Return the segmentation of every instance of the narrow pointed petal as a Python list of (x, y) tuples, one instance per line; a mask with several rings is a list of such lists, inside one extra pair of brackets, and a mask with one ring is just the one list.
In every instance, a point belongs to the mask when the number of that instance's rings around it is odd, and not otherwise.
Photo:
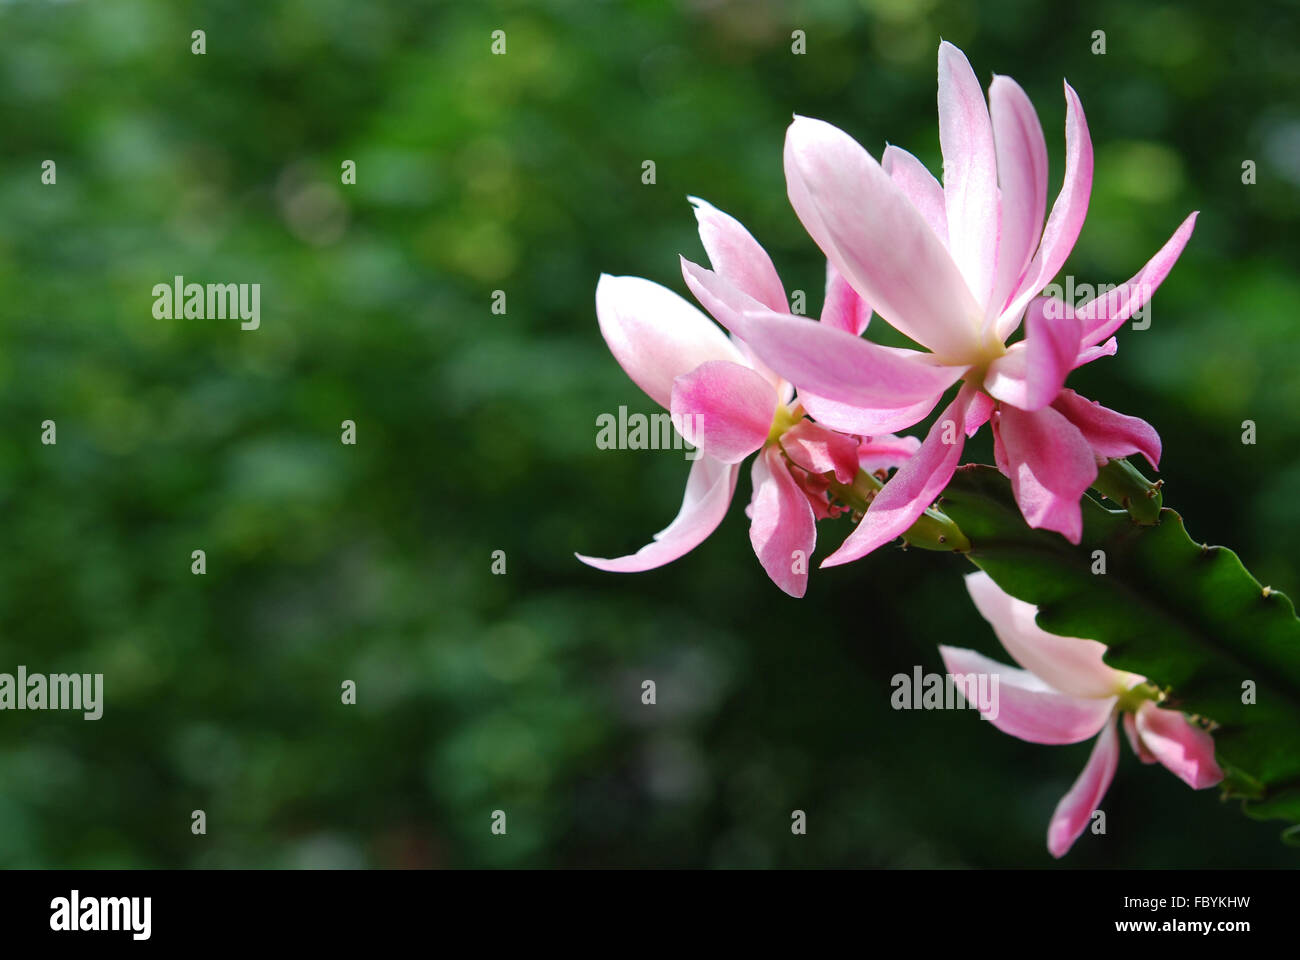
[(1026, 312), (1026, 335), (1023, 344), (1013, 345), (1007, 353), (990, 363), (984, 382), (984, 389), (995, 398), (1025, 411), (1034, 411), (1050, 405), (1061, 389), (1068, 375), (1074, 368), (1080, 348), (1081, 321), (1071, 314), (1048, 316), (1048, 305), (1059, 306), (1059, 302), (1044, 297), (1031, 301)]
[(938, 109), (940, 141), (944, 159), (944, 190), (950, 251), (975, 301), (981, 305), (989, 304), (995, 277), (999, 234), (998, 171), (992, 123), (982, 89), (965, 55), (950, 42), (940, 43), (938, 58)]
[(732, 341), (744, 356), (746, 365), (753, 369), (767, 381), (777, 393), (779, 402), (786, 405), (793, 399), (794, 391), (794, 386), (778, 375), (757, 357), (747, 343), (733, 334)]
[(1154, 764), (1158, 762), (1157, 757), (1145, 746), (1137, 729), (1134, 713), (1126, 712), (1122, 716), (1123, 728), (1131, 748), (1143, 764)]
[(1080, 498), (1097, 476), (1097, 464), (1091, 448), (1081, 432), (1061, 413), (1050, 407), (1028, 413), (1003, 404), (994, 418), (995, 439), (1002, 452), (999, 461), (1003, 463), (1024, 518), (1030, 527), (1055, 530), (1077, 545), (1083, 531)]
[(1160, 437), (1154, 428), (1142, 419), (1121, 414), (1086, 398), (1069, 389), (1063, 389), (1052, 403), (1053, 408), (1065, 416), (1082, 434), (1098, 458), (1108, 459), (1141, 453), (1153, 467), (1158, 469), (1162, 448)]
[(771, 428), (778, 402), (776, 392), (762, 376), (747, 366), (723, 361), (710, 361), (675, 379), (671, 397), (672, 420), (679, 433), (707, 455), (724, 463), (736, 463), (763, 446)]
[(862, 520), (837, 551), (823, 561), (822, 566), (834, 566), (856, 560), (903, 534), (931, 504), (951, 479), (960, 460), (965, 438), (963, 426), (974, 389), (965, 385), (931, 428), (917, 453), (894, 474), (876, 495)]
[[(969, 649), (941, 646), (940, 651), (947, 671), (967, 702), (980, 707), (982, 716), (1003, 732), (1029, 742), (1052, 745), (1077, 743), (1095, 736), (1104, 726), (1113, 709), (1114, 698), (1101, 699), (1073, 697), (1055, 690), (1029, 671), (1007, 666)], [(980, 675), (989, 678), (983, 689), (993, 695), (992, 678), (997, 677), (996, 694), (988, 697), (990, 709), (986, 712), (978, 701)]]
[(1024, 90), (1010, 77), (996, 75), (989, 89), (989, 104), (994, 136), (1001, 200), (1001, 232), (998, 242), (997, 275), (991, 302), (999, 313), (1014, 291), (1024, 271), (1031, 262), (1041, 236), (1046, 211), (1048, 158), (1044, 135), (1036, 111)]
[(1076, 92), (1066, 82), (1064, 86), (1067, 105), (1066, 130), (1066, 164), (1063, 184), (1049, 215), (1037, 252), (1018, 286), (1012, 302), (998, 320), (996, 330), (999, 339), (1005, 341), (1019, 324), (1024, 308), (1060, 270), (1073, 247), (1085, 220), (1089, 202), (1093, 175), (1093, 150), (1083, 109)]
[(820, 317), (820, 323), (842, 330), (856, 336), (860, 336), (868, 326), (871, 315), (871, 308), (858, 294), (828, 260), (825, 300)]
[(839, 402), (867, 408), (895, 408), (920, 402), (942, 392), (964, 374), (965, 368), (938, 365), (929, 355), (902, 348), (887, 347), (809, 319), (766, 312), (746, 312), (733, 328), (765, 363), (798, 388)]
[(1001, 589), (986, 572), (979, 571), (965, 576), (966, 587), (979, 612), (990, 624), (1003, 646), (1016, 662), (1058, 691), (1075, 697), (1092, 698), (1110, 698), (1123, 691), (1125, 675), (1105, 664), (1102, 658), (1106, 647), (1097, 641), (1057, 636), (1041, 629), (1036, 622), (1037, 607), (1013, 597)]
[(964, 426), (964, 430), (968, 438), (973, 436), (991, 417), (996, 405), (994, 400), (987, 394), (982, 391), (974, 395), (968, 408)]
[(1099, 806), (1112, 781), (1118, 765), (1119, 742), (1114, 719), (1103, 727), (1084, 769), (1070, 790), (1057, 806), (1048, 829), (1047, 843), (1050, 854), (1058, 859), (1066, 854), (1078, 838), (1087, 828), (1094, 812)]
[(860, 468), (869, 472), (898, 467), (914, 456), (921, 446), (921, 441), (918, 437), (885, 435), (870, 437), (859, 446), (858, 453), (858, 460)]
[(719, 274), (680, 257), (684, 280), (693, 294), (712, 316), (733, 332), (736, 347), (743, 355), (745, 364), (752, 367), (772, 385), (782, 403), (788, 402), (793, 394), (793, 386), (761, 359), (750, 344), (739, 338), (737, 331), (741, 328), (743, 314), (748, 311), (767, 311), (763, 304), (725, 279)]
[(830, 261), (882, 318), (908, 337), (943, 356), (964, 357), (977, 343), (983, 308), (974, 301), (953, 259), (920, 213), (871, 156), (847, 134), (824, 122), (798, 116), (788, 130), (785, 148), (785, 168), (789, 198), (804, 227)]
[(750, 233), (739, 221), (703, 200), (691, 197), (699, 227), (700, 237), (714, 271), (733, 286), (772, 310), (787, 313), (789, 307), (784, 288), (769, 255)]
[(1081, 349), (1074, 363), (1074, 369), (1078, 368), (1104, 356), (1114, 356), (1117, 352), (1117, 340), (1113, 336), (1101, 344)]
[(776, 585), (789, 595), (798, 598), (806, 593), (808, 572), (815, 543), (815, 518), (807, 497), (793, 479), (777, 448), (768, 447), (754, 462), (752, 473), (754, 492), (750, 533), (751, 544), (762, 566)]
[(640, 572), (662, 566), (682, 556), (697, 546), (715, 530), (724, 517), (731, 500), (739, 473), (739, 466), (724, 464), (702, 454), (692, 465), (682, 505), (677, 516), (669, 526), (655, 536), (653, 541), (634, 554), (612, 559), (576, 555), (579, 560), (593, 567), (610, 572)]
[(1109, 293), (1100, 296), (1079, 307), (1075, 313), (1085, 320), (1083, 340), (1084, 347), (1101, 343), (1117, 331), (1123, 324), (1146, 304), (1176, 263), (1191, 235), (1199, 212), (1192, 212), (1166, 243), (1135, 276)]
[(679, 257), (684, 279), (688, 288), (702, 306), (726, 328), (736, 333), (740, 317), (744, 312), (766, 309), (761, 303), (717, 273), (692, 262), (683, 257)]
[(938, 181), (914, 155), (894, 145), (887, 145), (883, 153), (881, 163), (883, 169), (919, 212), (938, 238), (947, 246), (949, 242), (944, 190)]
[(740, 324), (740, 318), (745, 311), (766, 309), (760, 302), (715, 272), (693, 263), (684, 257), (680, 257), (683, 276), (689, 289), (710, 314), (732, 332), (734, 345), (742, 355), (744, 365), (751, 367), (769, 383), (776, 392), (780, 403), (787, 403), (793, 395), (793, 386), (762, 361), (750, 345), (735, 334)]
[(942, 397), (943, 391), (936, 391), (933, 396), (903, 407), (881, 408), (864, 408), (838, 402), (804, 390), (799, 392), (798, 397), (806, 412), (823, 425), (840, 432), (862, 436), (873, 436), (889, 433), (908, 428), (925, 419)]
[(1137, 711), (1136, 728), (1143, 744), (1160, 763), (1194, 789), (1203, 789), (1219, 783), (1223, 778), (1223, 773), (1215, 759), (1215, 748), (1212, 736), (1206, 731), (1192, 724), (1179, 711), (1160, 708), (1149, 700)]
[(794, 463), (813, 474), (834, 473), (837, 480), (842, 483), (850, 483), (859, 470), (859, 441), (855, 438), (838, 433), (805, 419), (784, 433), (780, 439), (780, 446)]
[(596, 310), (602, 334), (615, 358), (632, 380), (650, 397), (665, 408), (669, 407), (673, 380), (710, 359), (743, 363), (743, 357), (721, 329), (690, 303), (667, 288), (642, 278), (602, 275), (596, 289)]

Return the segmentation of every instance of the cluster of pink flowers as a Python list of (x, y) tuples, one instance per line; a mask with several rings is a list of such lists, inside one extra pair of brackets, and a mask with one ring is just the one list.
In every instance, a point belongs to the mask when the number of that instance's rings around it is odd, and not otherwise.
[[(1047, 212), (1047, 148), (1038, 116), (1023, 89), (1010, 77), (994, 76), (986, 97), (964, 53), (945, 41), (938, 53), (938, 122), (943, 161), (942, 184), (911, 154), (891, 144), (878, 161), (848, 134), (820, 120), (795, 117), (783, 149), (788, 198), (804, 228), (826, 257), (826, 293), (819, 320), (794, 314), (770, 256), (739, 221), (692, 197), (709, 268), (681, 258), (684, 282), (707, 314), (664, 286), (640, 278), (601, 276), (595, 296), (600, 329), (616, 360), (645, 394), (669, 410), (676, 424), (694, 423), (691, 439), (699, 448), (677, 518), (639, 552), (614, 559), (579, 557), (603, 571), (630, 572), (655, 568), (685, 555), (717, 528), (733, 498), (742, 462), (751, 455), (750, 541), (765, 571), (786, 594), (804, 596), (818, 519), (837, 516), (849, 505), (862, 517), (841, 547), (821, 562), (824, 567), (856, 560), (912, 530), (950, 481), (962, 458), (964, 441), (990, 422), (997, 466), (1007, 476), (1026, 523), (1081, 541), (1081, 499), (1107, 461), (1139, 452), (1157, 468), (1162, 444), (1151, 425), (1086, 399), (1064, 385), (1072, 370), (1116, 351), (1115, 333), (1148, 299), (1176, 263), (1195, 225), (1193, 212), (1132, 280), (1084, 305), (1068, 304), (1041, 294), (1064, 265), (1084, 223), (1092, 185), (1093, 150), (1080, 98), (1066, 83), (1065, 166), (1062, 189)], [(1048, 847), (1059, 857), (1078, 837), (1116, 768), (1115, 718), (1121, 714), (1134, 749), (1145, 761), (1159, 760), (1196, 788), (1219, 780), (1211, 739), (1176, 712), (1155, 707), (1158, 693), (1141, 679), (1105, 667), (1097, 642), (1051, 637), (1033, 626), (1033, 611), (975, 575), (970, 591), (1024, 671), (998, 668), (1017, 702), (996, 721), (1000, 728), (1034, 742), (1069, 743), (1100, 733), (1092, 760), (1053, 818)], [(918, 348), (887, 347), (864, 336), (873, 312)], [(895, 435), (927, 418), (953, 386), (957, 389), (923, 439)], [(987, 665), (976, 653), (942, 648), (951, 669)], [(863, 480), (870, 496), (845, 497)], [(1023, 323), (1024, 336), (1007, 344)]]
[[(939, 48), (938, 115), (945, 181), (941, 185), (913, 155), (891, 144), (879, 162), (847, 134), (821, 121), (796, 116), (787, 133), (784, 160), (789, 198), (802, 224), (827, 258), (826, 296), (819, 321), (792, 314), (781, 279), (765, 250), (737, 220), (700, 200), (693, 201), (710, 269), (681, 258), (685, 285), (716, 322), (666, 287), (639, 278), (602, 276), (595, 300), (601, 331), (616, 359), (636, 384), (677, 418), (693, 416), (701, 455), (692, 468), (680, 514), (649, 546), (618, 559), (580, 558), (596, 568), (624, 572), (651, 569), (684, 555), (717, 528), (733, 495), (741, 461), (752, 453), (751, 541), (766, 572), (787, 594), (803, 596), (817, 519), (837, 514), (827, 481), (897, 467), (842, 546), (821, 562), (826, 567), (856, 560), (907, 532), (947, 485), (960, 462), (965, 439), (991, 421), (997, 465), (1009, 478), (1026, 522), (1080, 541), (1080, 498), (1096, 478), (1099, 463), (1138, 452), (1158, 467), (1161, 440), (1151, 425), (1088, 400), (1063, 385), (1072, 369), (1116, 352), (1115, 332), (1144, 304), (1175, 264), (1195, 225), (1194, 212), (1137, 275), (1114, 291), (1077, 307), (1039, 295), (1061, 269), (1083, 226), (1091, 189), (1094, 155), (1080, 99), (1066, 83), (1066, 163), (1062, 188), (1047, 214), (1047, 150), (1037, 114), (1022, 88), (1007, 76), (994, 77), (986, 98), (963, 52), (945, 41)], [(863, 336), (873, 312), (924, 350), (886, 347)], [(956, 383), (961, 386), (922, 441), (892, 435), (924, 420)], [(1006, 344), (1024, 321), (1024, 338)]]

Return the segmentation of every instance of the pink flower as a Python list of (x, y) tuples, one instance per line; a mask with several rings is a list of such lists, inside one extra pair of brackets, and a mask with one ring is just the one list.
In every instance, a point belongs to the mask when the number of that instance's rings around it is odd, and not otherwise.
[(966, 586), (981, 615), (990, 623), (1004, 648), (1023, 669), (1010, 668), (967, 648), (939, 647), (947, 670), (970, 703), (975, 704), (974, 674), (998, 676), (998, 704), (983, 715), (1000, 730), (1032, 743), (1068, 744), (1098, 737), (1083, 772), (1057, 806), (1048, 828), (1047, 845), (1053, 857), (1062, 857), (1085, 830), (1115, 775), (1119, 757), (1116, 720), (1120, 715), (1132, 749), (1144, 763), (1160, 763), (1195, 790), (1213, 786), (1224, 777), (1214, 758), (1214, 742), (1209, 733), (1188, 721), (1180, 712), (1157, 707), (1158, 693), (1143, 677), (1110, 668), (1101, 659), (1106, 647), (1096, 641), (1062, 637), (1045, 632), (1036, 625), (1036, 607), (1005, 594), (985, 572), (967, 575)]
[[(1063, 266), (1085, 219), (1092, 181), (1093, 153), (1084, 113), (1075, 91), (1066, 83), (1066, 163), (1063, 186), (1046, 220), (1047, 152), (1041, 126), (1026, 93), (1009, 77), (995, 76), (986, 99), (964, 54), (946, 41), (939, 46), (939, 132), (945, 167), (942, 187), (914, 156), (891, 144), (878, 163), (850, 136), (823, 121), (797, 117), (789, 128), (784, 152), (788, 191), (795, 212), (838, 274), (890, 324), (929, 352), (885, 348), (829, 324), (814, 325), (770, 304), (733, 310), (723, 321), (748, 342), (760, 358), (798, 386), (808, 414), (831, 428), (848, 432), (901, 429), (927, 416), (953, 382), (965, 383), (926, 437), (919, 452), (886, 484), (854, 532), (824, 566), (848, 562), (899, 536), (943, 490), (960, 460), (964, 440), (992, 417), (999, 466), (1009, 478), (1027, 523), (1080, 540), (1080, 498), (1096, 477), (1098, 461), (1140, 452), (1156, 467), (1160, 453), (1159, 437), (1149, 425), (1086, 400), (1062, 386), (1071, 369), (1116, 351), (1113, 334), (1146, 301), (1174, 265), (1194, 227), (1195, 212), (1141, 271), (1116, 292), (1074, 309), (1039, 294)], [(702, 301), (736, 299), (710, 272), (688, 267), (687, 282)], [(1024, 318), (1023, 340), (1005, 345)]]
[[(742, 460), (758, 452), (751, 469), (753, 495), (748, 508), (751, 543), (766, 573), (787, 594), (800, 598), (806, 592), (808, 563), (816, 543), (815, 520), (841, 513), (828, 494), (831, 478), (850, 484), (861, 469), (884, 469), (904, 462), (920, 444), (915, 438), (846, 436), (805, 419), (792, 385), (756, 359), (742, 340), (732, 338), (691, 304), (665, 287), (641, 278), (603, 276), (596, 289), (596, 308), (602, 334), (619, 364), (649, 397), (670, 410), (675, 426), (701, 450), (690, 472), (682, 505), (675, 520), (637, 553), (611, 560), (577, 555), (584, 563), (611, 572), (636, 572), (662, 566), (695, 548), (719, 525), (732, 499)], [(702, 241), (717, 275), (755, 304), (774, 311), (788, 310), (784, 288), (767, 253), (738, 221), (701, 200), (693, 200)], [(855, 294), (844, 283), (831, 281), (822, 321), (854, 328), (861, 311)]]

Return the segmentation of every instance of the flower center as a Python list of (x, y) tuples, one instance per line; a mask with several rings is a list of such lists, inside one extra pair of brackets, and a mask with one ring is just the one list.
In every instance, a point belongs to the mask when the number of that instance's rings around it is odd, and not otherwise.
[(1120, 712), (1129, 712), (1136, 713), (1143, 703), (1149, 700), (1158, 700), (1160, 696), (1159, 690), (1151, 684), (1146, 682), (1142, 682), (1137, 684), (1129, 690), (1121, 692), (1118, 697), (1117, 707)]
[(778, 404), (772, 423), (766, 443), (768, 445), (778, 442), (781, 436), (803, 419), (804, 413), (801, 406), (797, 405), (792, 409), (788, 404)]

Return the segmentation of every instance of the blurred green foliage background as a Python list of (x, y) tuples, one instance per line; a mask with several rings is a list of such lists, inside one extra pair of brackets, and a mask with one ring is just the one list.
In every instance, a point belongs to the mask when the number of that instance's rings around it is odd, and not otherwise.
[[(1080, 392), (1155, 423), (1164, 437), (1166, 497), (1197, 538), (1231, 545), (1266, 584), (1300, 593), (1300, 435), (1297, 327), (1300, 187), (1300, 17), (1294, 4), (990, 2), (348, 2), (344, 0), (4, 2), (0, 2), (0, 498), (0, 670), (104, 672), (107, 706), (97, 723), (66, 713), (0, 713), (0, 866), (1048, 866), (1045, 826), (1090, 749), (1022, 744), (966, 713), (892, 711), (888, 678), (915, 665), (940, 671), (940, 641), (1002, 654), (963, 593), (959, 560), (894, 549), (814, 576), (805, 601), (788, 599), (763, 576), (747, 541), (748, 470), (727, 521), (701, 548), (664, 570), (624, 577), (583, 568), (573, 551), (612, 556), (638, 548), (676, 512), (687, 467), (680, 453), (598, 451), (596, 415), (654, 408), (611, 359), (597, 330), (592, 297), (599, 272), (647, 276), (684, 293), (676, 256), (702, 257), (686, 195), (700, 195), (743, 220), (817, 311), (824, 263), (787, 206), (781, 164), (783, 132), (794, 111), (840, 124), (874, 152), (895, 141), (938, 170), (934, 59), (940, 35), (964, 47), (980, 76), (1012, 74), (1036, 101), (1049, 142), (1054, 197), (1063, 159), (1063, 76), (1081, 93), (1097, 151), (1091, 213), (1067, 270), (1087, 282), (1127, 280), (1193, 208), (1203, 211), (1189, 250), (1155, 299), (1150, 330), (1122, 334), (1120, 354), (1074, 375)], [(1276, 831), (1136, 760), (1127, 750), (1107, 801), (1108, 835), (1083, 837), (1062, 866), (1294, 865)], [(154, 319), (151, 288), (179, 273), (196, 282), (261, 282), (262, 329), (243, 333), (235, 321)], [(819, 558), (848, 530), (823, 522)], [(808, 836), (790, 835), (792, 809), (808, 811)], [(658, 705), (640, 705), (642, 680), (658, 681)], [(58, 445), (39, 443), (42, 420), (57, 421)], [(508, 835), (488, 831), (494, 809), (508, 812)], [(357, 446), (339, 443), (342, 420), (357, 422)], [(208, 835), (191, 835), (192, 810), (206, 810)], [(506, 550), (508, 574), (491, 575), (491, 551)], [(43, 160), (57, 161), (57, 185), (40, 184)], [(209, 572), (192, 576), (190, 551), (202, 548)], [(357, 705), (339, 703), (345, 679), (358, 683)], [(206, 55), (190, 53), (192, 30), (206, 30)], [(495, 289), (507, 291), (507, 315), (489, 312)], [(495, 29), (506, 30), (507, 55), (489, 53)], [(339, 183), (345, 159), (357, 162), (356, 186)], [(1258, 444), (1241, 444), (1244, 419), (1257, 422)], [(807, 55), (791, 54), (794, 29), (806, 31)], [(641, 183), (643, 160), (656, 160), (657, 184)], [(1241, 183), (1246, 159), (1258, 163), (1258, 184)], [(1093, 30), (1106, 31), (1107, 54), (1093, 55)], [(989, 461), (987, 430), (971, 458)]]

